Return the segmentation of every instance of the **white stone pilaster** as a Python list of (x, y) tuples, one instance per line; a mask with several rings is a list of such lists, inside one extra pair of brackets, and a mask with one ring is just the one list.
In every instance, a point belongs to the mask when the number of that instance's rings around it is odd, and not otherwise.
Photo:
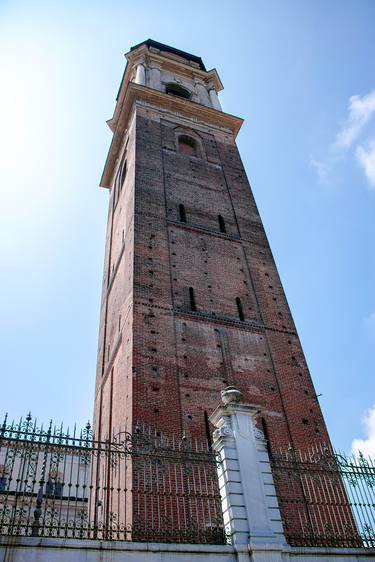
[(222, 111), (222, 108), (219, 100), (218, 95), (215, 89), (213, 88), (209, 90), (209, 95), (213, 108), (217, 110)]
[(145, 85), (146, 83), (146, 75), (145, 68), (143, 64), (139, 63), (137, 66), (136, 71), (135, 82), (136, 84)]
[(197, 79), (195, 79), (195, 88), (199, 101), (202, 105), (209, 106), (211, 105), (209, 96), (207, 90), (206, 85), (201, 80)]
[(240, 391), (229, 387), (222, 394), (224, 404), (219, 406), (209, 418), (216, 428), (214, 434), (214, 447), (221, 459), (221, 465), (219, 469), (219, 482), (222, 499), (224, 522), (227, 530), (232, 536), (233, 543), (238, 546), (248, 544), (254, 560), (262, 559), (261, 552), (268, 552), (272, 560), (281, 559), (281, 552), (286, 543), (282, 527), (281, 518), (264, 436), (255, 426), (255, 420), (260, 411), (258, 406), (239, 403)]
[(161, 90), (161, 69), (153, 63), (149, 71), (149, 86), (154, 89), (159, 90)]

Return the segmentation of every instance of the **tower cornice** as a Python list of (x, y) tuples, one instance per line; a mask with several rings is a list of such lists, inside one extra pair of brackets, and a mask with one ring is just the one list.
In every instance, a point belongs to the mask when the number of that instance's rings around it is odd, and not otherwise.
[(164, 69), (184, 75), (191, 76), (192, 73), (198, 76), (205, 81), (211, 80), (216, 91), (218, 92), (223, 90), (223, 85), (215, 68), (207, 71), (200, 68), (196, 63), (185, 61), (177, 55), (175, 59), (170, 52), (167, 57), (165, 53), (161, 54), (155, 49), (150, 50), (146, 46), (142, 46), (134, 51), (125, 54), (128, 63), (136, 63), (142, 58), (149, 63), (155, 62), (161, 65)]
[(243, 119), (183, 98), (176, 97), (145, 86), (129, 82), (127, 86), (123, 100), (118, 102), (119, 110), (116, 121), (112, 118), (108, 123), (114, 133), (108, 154), (100, 184), (101, 187), (110, 188), (121, 144), (135, 103), (140, 102), (146, 103), (156, 109), (162, 109), (186, 118), (192, 119), (196, 122), (213, 127), (226, 130), (236, 137), (243, 123)]
[(137, 48), (125, 54), (127, 63), (117, 97), (117, 103), (114, 112), (113, 117), (107, 122), (111, 129), (115, 129), (117, 120), (121, 111), (121, 107), (127, 91), (129, 83), (132, 81), (132, 74), (137, 64), (143, 64), (149, 67), (157, 66), (158, 68), (183, 76), (193, 78), (212, 85), (216, 92), (223, 91), (223, 85), (216, 69), (212, 69), (208, 71), (201, 69), (197, 63), (185, 61), (180, 57), (172, 58), (172, 54), (168, 52), (168, 56), (159, 54), (160, 50), (149, 48), (146, 44), (142, 44)]

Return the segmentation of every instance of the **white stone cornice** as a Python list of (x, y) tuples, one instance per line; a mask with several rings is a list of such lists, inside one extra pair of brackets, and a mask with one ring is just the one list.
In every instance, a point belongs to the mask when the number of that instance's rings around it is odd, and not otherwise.
[(101, 187), (110, 187), (115, 163), (122, 140), (124, 132), (127, 126), (133, 107), (136, 102), (143, 102), (149, 104), (157, 109), (181, 116), (197, 123), (201, 122), (207, 126), (219, 128), (232, 134), (235, 139), (244, 120), (240, 118), (192, 101), (167, 94), (157, 90), (130, 82), (127, 87), (125, 97), (121, 101), (116, 116), (110, 120), (109, 124), (114, 134), (108, 154), (101, 181)]
[[(222, 90), (223, 86), (216, 69), (205, 71), (197, 67), (181, 60), (177, 60), (161, 55), (160, 51), (147, 47), (147, 45), (142, 45), (136, 49), (125, 54), (127, 60), (127, 64), (120, 87), (113, 116), (107, 122), (112, 131), (114, 131), (120, 114), (122, 110), (122, 106), (134, 71), (134, 67), (138, 64), (144, 64), (146, 68), (156, 68), (176, 74), (186, 78), (194, 79), (195, 76), (204, 83), (209, 81), (213, 89), (217, 92)], [(219, 104), (214, 108), (219, 109)]]

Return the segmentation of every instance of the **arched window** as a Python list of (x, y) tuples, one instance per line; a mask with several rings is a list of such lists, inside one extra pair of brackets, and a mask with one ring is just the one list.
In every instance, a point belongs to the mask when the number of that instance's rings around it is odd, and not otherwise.
[(170, 83), (166, 85), (166, 93), (169, 94), (173, 95), (186, 99), (190, 99), (191, 95), (189, 91), (178, 84), (174, 83)]
[(46, 488), (45, 492), (47, 496), (53, 496), (57, 498), (61, 498), (63, 494), (63, 489), (64, 485), (62, 481), (62, 475), (59, 471), (59, 473), (52, 475), (50, 475), (47, 482), (46, 483)]
[(193, 138), (186, 135), (182, 135), (178, 137), (178, 149), (181, 153), (192, 156), (196, 156), (197, 154), (197, 141)]
[(3, 476), (0, 476), (0, 492), (5, 491), (7, 484), (7, 477), (5, 475), (1, 475)]
[(186, 222), (186, 213), (185, 208), (183, 204), (180, 204), (179, 207), (179, 211), (180, 221), (182, 222)]
[(61, 498), (63, 495), (63, 483), (62, 483), (59, 478), (55, 483), (54, 492), (54, 496), (57, 498)]
[(238, 313), (240, 321), (244, 321), (245, 319), (244, 315), (241, 301), (239, 297), (236, 298), (236, 303), (238, 311)]
[(52, 496), (54, 493), (54, 481), (49, 478), (47, 482), (46, 481), (46, 485), (45, 494), (48, 496)]
[(191, 311), (196, 311), (196, 305), (195, 300), (194, 289), (191, 287), (189, 287), (189, 293), (190, 307)]
[(219, 224), (220, 232), (225, 233), (226, 233), (225, 221), (221, 215), (218, 215), (218, 220)]

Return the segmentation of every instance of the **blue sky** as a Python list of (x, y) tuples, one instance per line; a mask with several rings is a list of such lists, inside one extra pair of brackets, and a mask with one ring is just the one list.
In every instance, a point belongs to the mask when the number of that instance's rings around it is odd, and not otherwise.
[(238, 143), (281, 276), (333, 442), (338, 447), (350, 452), (353, 439), (362, 440), (358, 446), (375, 455), (375, 387), (374, 376), (375, 312), (374, 217), (375, 195), (375, 94), (373, 25), (375, 20), (375, 3), (371, 0), (306, 1), (276, 0), (162, 2), (140, 1), (1, 1), (0, 6), (0, 59), (2, 86), (0, 90), (1, 282), (1, 379), (0, 410), (15, 418), (30, 411), (41, 419), (83, 424), (92, 414), (102, 269), (108, 194), (98, 186), (111, 136), (105, 122), (111, 116), (125, 62), (123, 55), (131, 46), (149, 37), (201, 56), (208, 68), (216, 67), (225, 86), (220, 98), (225, 111), (246, 118)]

